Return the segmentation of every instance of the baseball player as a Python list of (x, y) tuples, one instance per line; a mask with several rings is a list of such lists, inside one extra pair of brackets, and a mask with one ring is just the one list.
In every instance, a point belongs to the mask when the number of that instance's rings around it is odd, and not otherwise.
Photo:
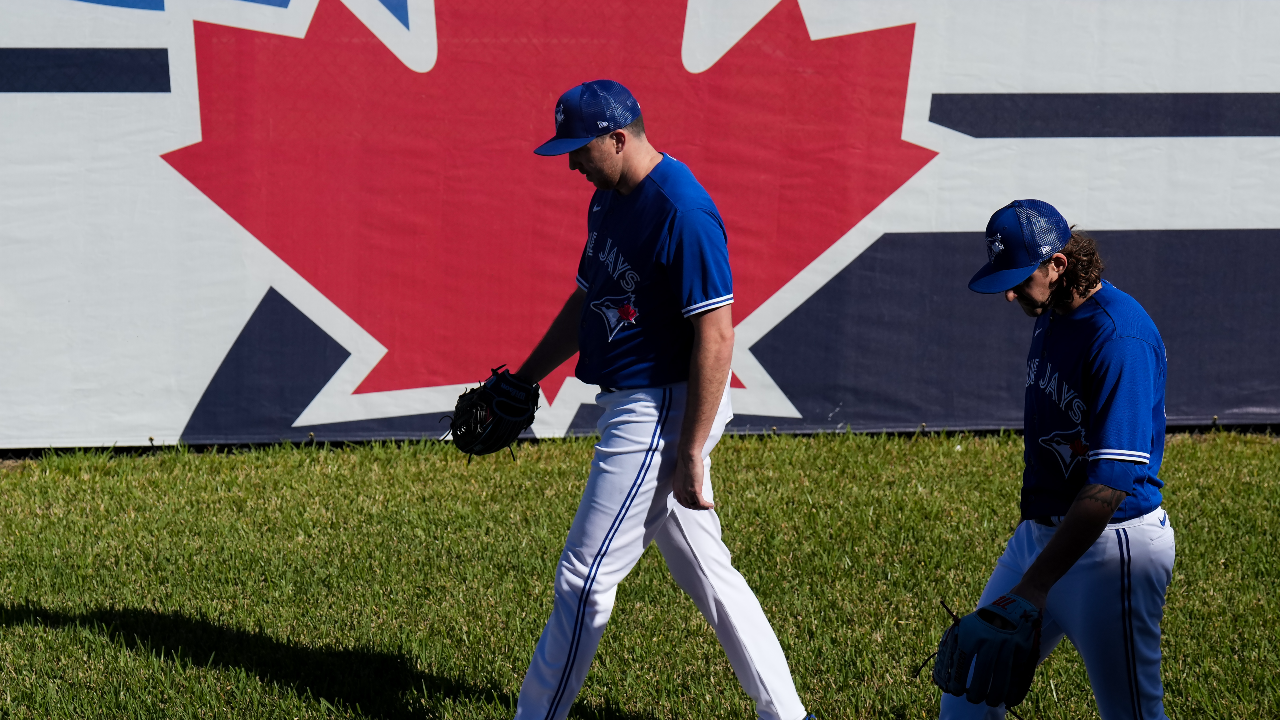
[(604, 409), (589, 477), (556, 570), (553, 608), (522, 684), (516, 716), (519, 720), (557, 720), (566, 716), (582, 685), (614, 604), (616, 589), (651, 542), (656, 543), (672, 575), (711, 624), (744, 690), (754, 699), (759, 717), (771, 720), (800, 720), (806, 716), (780, 645), (755, 595), (732, 563), (713, 504), (708, 458), (731, 416), (727, 387), (734, 336), (731, 315), (733, 292), (724, 225), (712, 200), (683, 163), (654, 149), (647, 141), (639, 105), (626, 88), (614, 81), (598, 79), (564, 92), (555, 108), (556, 135), (534, 151), (543, 156), (569, 155), (569, 169), (580, 172), (597, 188), (587, 208), (587, 234), (573, 292), (539, 344), (514, 375), (536, 383), (577, 352), (576, 377), (601, 388), (595, 402)]
[(1038, 200), (1019, 200), (995, 212), (986, 228), (988, 263), (969, 281), (970, 290), (1003, 295), (1035, 319), (1025, 381), (1025, 466), (1021, 496), (1022, 519), (982, 593), (978, 610), (952, 627), (941, 647), (934, 678), (949, 694), (942, 695), (941, 718), (1004, 718), (1005, 703), (1017, 704), (1030, 686), (1034, 669), (1066, 635), (1083, 657), (1102, 719), (1165, 719), (1160, 671), (1160, 623), (1174, 559), (1174, 532), (1161, 503), (1166, 352), (1154, 323), (1137, 301), (1100, 277), (1104, 267), (1092, 238), (1072, 231), (1055, 208)]

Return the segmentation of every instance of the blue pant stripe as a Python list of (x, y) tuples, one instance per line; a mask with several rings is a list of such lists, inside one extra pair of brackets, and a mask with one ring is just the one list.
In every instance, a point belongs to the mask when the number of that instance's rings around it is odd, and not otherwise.
[(670, 389), (664, 389), (660, 405), (659, 416), (640, 468), (622, 504), (603, 540), (601, 548), (590, 566), (587, 579), (581, 592), (570, 643), (570, 651), (551, 704), (544, 720), (552, 720), (563, 700), (577, 656), (584, 626), (588, 598), (599, 569), (618, 531), (656, 457), (662, 430), (669, 416), (671, 393)]
[(1126, 534), (1122, 529), (1115, 529), (1120, 562), (1120, 605), (1122, 625), (1121, 632), (1125, 656), (1126, 679), (1129, 691), (1132, 715), (1135, 719), (1139, 717), (1139, 708), (1136, 692), (1134, 673), (1136, 647), (1132, 645), (1132, 636), (1129, 630), (1131, 625), (1130, 584), (1129, 566), (1130, 560)]
[(1131, 665), (1131, 649), (1128, 642), (1128, 635), (1123, 631), (1127, 624), (1127, 608), (1125, 602), (1126, 597), (1125, 578), (1125, 549), (1120, 529), (1114, 530), (1119, 554), (1120, 570), (1119, 576), (1120, 594), (1120, 608), (1122, 625), (1121, 632), (1125, 656), (1126, 678), (1129, 684), (1129, 691), (1132, 711), (1133, 708), (1133, 691), (1131, 679), (1126, 670)]
[(1126, 562), (1125, 567), (1126, 600), (1127, 614), (1127, 643), (1132, 650), (1131, 661), (1129, 667), (1130, 685), (1134, 701), (1135, 715), (1138, 720), (1143, 720), (1144, 716), (1142, 705), (1141, 690), (1138, 676), (1137, 659), (1137, 648), (1134, 629), (1135, 620), (1133, 607), (1132, 570), (1132, 553), (1127, 529), (1121, 529), (1124, 540)]

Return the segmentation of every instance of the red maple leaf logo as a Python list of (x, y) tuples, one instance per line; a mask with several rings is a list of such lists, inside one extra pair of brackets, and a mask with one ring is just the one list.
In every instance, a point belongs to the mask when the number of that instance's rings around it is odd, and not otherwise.
[(637, 311), (629, 304), (625, 304), (618, 308), (618, 314), (621, 319), (626, 322), (633, 322), (637, 316)]
[[(610, 77), (628, 86), (640, 101), (654, 146), (686, 162), (716, 201), (726, 223), (735, 278), (735, 318), (744, 318), (918, 171), (936, 154), (900, 139), (914, 29), (912, 25), (811, 42), (796, 0), (784, 0), (709, 71), (691, 75), (680, 62), (685, 3), (669, 0), (612, 15), (595, 0), (497, 4), (458, 0), (437, 0), (438, 62), (429, 73), (418, 74), (404, 67), (338, 0), (320, 0), (304, 40), (201, 23), (194, 27), (203, 141), (163, 156), (171, 165), (389, 350), (359, 388), (359, 393), (474, 382), (496, 364), (521, 362), (574, 287), (573, 277), (585, 239), (586, 206), (592, 189), (560, 159), (540, 158), (531, 150), (554, 132), (553, 105), (562, 91), (585, 80)], [(552, 396), (573, 366), (568, 364), (542, 383)]]

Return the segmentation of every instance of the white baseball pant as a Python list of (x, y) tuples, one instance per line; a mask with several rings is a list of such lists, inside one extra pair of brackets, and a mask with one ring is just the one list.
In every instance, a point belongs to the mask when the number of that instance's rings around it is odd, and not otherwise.
[[(1042, 626), (1041, 663), (1066, 635), (1082, 655), (1102, 720), (1166, 720), (1160, 674), (1160, 623), (1175, 556), (1174, 533), (1166, 511), (1159, 508), (1141, 517), (1109, 525), (1094, 544), (1053, 587), (1048, 596)], [(1057, 529), (1026, 520), (1018, 526), (979, 600), (978, 607), (985, 606), (1016, 585)], [(943, 693), (940, 717), (944, 720), (1002, 720), (1006, 713), (1004, 706), (993, 708)]]
[[(670, 481), (685, 408), (687, 385), (682, 382), (673, 386), (600, 393), (595, 401), (604, 408), (589, 478), (557, 568), (552, 613), (539, 640), (521, 689), (515, 719), (520, 720), (559, 720), (565, 718), (582, 685), (614, 605), (617, 586), (633, 568), (651, 541), (656, 543), (674, 579), (691, 598), (713, 628), (744, 690), (755, 702), (759, 717), (768, 720), (801, 720), (807, 714), (796, 692), (784, 653), (754, 593), (731, 563), (730, 552), (721, 540), (721, 524), (715, 511), (693, 511), (680, 506), (672, 496)], [(703, 454), (706, 471), (703, 496), (712, 500), (709, 455), (732, 416), (727, 387)]]

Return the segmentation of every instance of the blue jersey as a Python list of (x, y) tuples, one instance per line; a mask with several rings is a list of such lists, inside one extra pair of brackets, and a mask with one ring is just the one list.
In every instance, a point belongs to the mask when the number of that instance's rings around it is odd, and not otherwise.
[(1102, 484), (1129, 493), (1112, 520), (1119, 521), (1141, 516), (1160, 506), (1163, 483), (1158, 476), (1163, 454), (1165, 423), (1166, 350), (1153, 321), (1136, 300), (1104, 281), (1100, 289), (1068, 316), (1046, 311), (1037, 319), (1028, 360), (1025, 396), (1025, 466), (1021, 504), (1023, 517), (1064, 515), (1083, 486), (1088, 483)]
[(732, 303), (733, 293), (724, 225), (712, 200), (685, 165), (666, 155), (629, 194), (597, 190), (588, 208), (588, 236), (575, 281), (586, 293), (579, 330), (579, 357), (575, 375), (584, 382), (614, 388), (654, 387), (687, 380), (694, 334), (688, 316)]

